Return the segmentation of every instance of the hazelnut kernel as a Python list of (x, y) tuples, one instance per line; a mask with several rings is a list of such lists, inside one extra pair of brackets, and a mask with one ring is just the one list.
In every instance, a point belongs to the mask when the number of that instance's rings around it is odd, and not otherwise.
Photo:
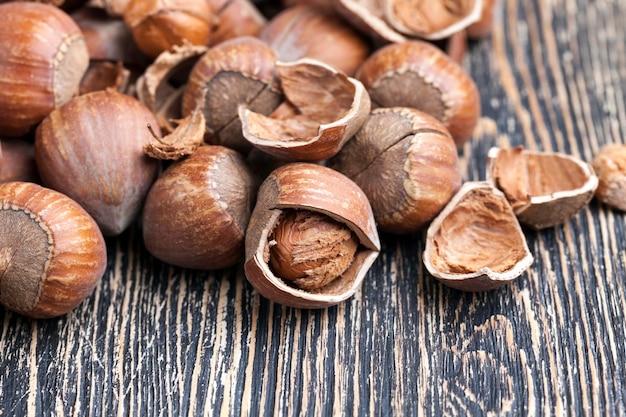
[(352, 262), (359, 242), (349, 228), (325, 215), (307, 210), (286, 210), (281, 215), (274, 230), (269, 237), (270, 254), (269, 263), (276, 274), (287, 280), (291, 281), (300, 288), (312, 290), (322, 287), (342, 275)]

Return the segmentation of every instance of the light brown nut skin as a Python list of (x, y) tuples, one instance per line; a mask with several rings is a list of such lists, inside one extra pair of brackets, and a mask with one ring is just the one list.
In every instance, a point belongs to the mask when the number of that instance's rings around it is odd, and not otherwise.
[(459, 191), (437, 217), (432, 222), (427, 231), (426, 243), (423, 260), (425, 266), (432, 276), (447, 286), (464, 291), (484, 291), (494, 289), (506, 284), (520, 276), (533, 263), (533, 257), (527, 245), (525, 237), (511, 206), (503, 193), (487, 181), (465, 182)]
[(626, 212), (626, 145), (620, 144), (609, 144), (600, 148), (593, 158), (592, 165), (599, 179), (599, 185), (595, 192), (595, 198), (603, 203)]
[(33, 318), (48, 318), (66, 314), (88, 297), (106, 270), (107, 254), (104, 239), (96, 223), (82, 207), (65, 195), (30, 182), (8, 182), (0, 185), (0, 303), (9, 309)]
[(398, 107), (394, 108), (381, 108), (374, 110), (359, 131), (329, 163), (330, 167), (334, 168), (348, 176), (362, 188), (370, 200), (379, 231), (400, 234), (411, 233), (421, 229), (439, 213), (461, 186), (461, 176), (457, 150), (454, 141), (442, 123), (425, 113), (415, 109)]
[[(247, 279), (261, 295), (283, 305), (300, 308), (323, 308), (338, 304), (352, 296), (360, 287), (367, 272), (379, 253), (380, 243), (373, 216), (368, 200), (360, 188), (348, 178), (336, 171), (323, 166), (309, 163), (299, 162), (280, 166), (268, 176), (259, 189), (257, 200), (246, 234), (246, 251), (244, 268)], [(327, 285), (313, 292), (296, 288), (274, 274), (268, 263), (269, 257), (269, 237), (284, 209), (295, 209), (308, 210), (324, 214), (348, 226), (360, 241), (354, 260), (347, 271)]]
[(487, 179), (504, 192), (511, 204), (520, 222), (533, 229), (538, 230), (562, 224), (589, 204), (598, 185), (598, 179), (591, 165), (568, 154), (525, 150), (520, 146), (512, 149), (503, 149), (495, 147), (489, 150), (487, 164)]
[(64, 11), (52, 5), (28, 2), (9, 2), (0, 5), (0, 135), (14, 137), (26, 134), (55, 108), (65, 103), (78, 93), (79, 83), (89, 64), (89, 55), (84, 37), (76, 24)]
[(427, 42), (418, 40), (384, 46), (369, 56), (359, 69), (355, 77), (362, 82), (369, 93), (373, 108), (382, 107), (410, 107), (424, 111), (442, 122), (453, 137), (459, 148), (470, 139), (479, 119), (481, 111), (479, 93), (476, 85), (468, 73), (442, 50)]
[(199, 148), (190, 156), (174, 163), (165, 170), (153, 185), (146, 199), (142, 217), (143, 235), (145, 246), (152, 255), (165, 262), (187, 268), (208, 270), (226, 268), (240, 261), (244, 254), (244, 235), (253, 205), (257, 182), (242, 156), (233, 150), (220, 146), (205, 145)]
[(147, 128), (148, 123), (158, 130), (158, 123), (153, 113), (137, 100), (127, 95), (110, 90), (94, 92), (76, 97), (47, 116), (37, 128), (35, 142), (35, 158), (42, 181), (47, 186), (68, 195), (84, 207), (101, 227), (104, 235), (111, 236), (121, 234), (138, 216), (145, 197), (160, 168), (160, 162), (145, 155), (142, 147), (153, 138)]

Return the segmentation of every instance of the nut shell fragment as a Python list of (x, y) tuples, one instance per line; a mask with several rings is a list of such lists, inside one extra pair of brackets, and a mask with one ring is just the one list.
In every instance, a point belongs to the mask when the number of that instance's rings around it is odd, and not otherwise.
[[(261, 295), (283, 305), (301, 308), (323, 308), (337, 304), (353, 295), (360, 287), (367, 272), (379, 253), (380, 243), (373, 216), (368, 200), (360, 188), (348, 178), (336, 171), (323, 166), (309, 163), (298, 162), (281, 166), (272, 172), (261, 185), (246, 234), (245, 274), (248, 280)], [(294, 287), (273, 272), (269, 265), (269, 237), (283, 212), (288, 209), (301, 209), (323, 214), (347, 226), (358, 237), (359, 245), (352, 263), (342, 275), (314, 292)]]
[(533, 263), (533, 257), (527, 245), (525, 237), (516, 217), (505, 195), (488, 181), (474, 181), (465, 183), (440, 214), (436, 217), (428, 228), (423, 261), (426, 268), (433, 276), (444, 284), (454, 288), (466, 291), (483, 291), (500, 287), (521, 275)]
[(318, 61), (306, 58), (292, 63), (276, 63), (276, 70), (281, 82), (283, 92), (287, 99), (287, 112), (284, 106), (279, 107), (280, 112), (276, 112), (269, 116), (254, 112), (243, 106), (238, 109), (244, 137), (256, 147), (276, 157), (292, 160), (309, 161), (320, 161), (335, 155), (352, 136), (358, 131), (370, 112), (370, 103), (369, 96), (361, 83), (328, 65)]
[(487, 179), (504, 192), (511, 204), (520, 222), (536, 230), (552, 227), (563, 223), (586, 206), (593, 196), (598, 184), (598, 179), (591, 165), (573, 156), (561, 153), (530, 151), (520, 146), (510, 149), (505, 149), (494, 147), (489, 150), (487, 164)]

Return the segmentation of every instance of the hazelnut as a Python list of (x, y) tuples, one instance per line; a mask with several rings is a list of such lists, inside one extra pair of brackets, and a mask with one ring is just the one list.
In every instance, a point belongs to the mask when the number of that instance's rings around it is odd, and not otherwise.
[(338, 15), (327, 10), (313, 6), (299, 5), (284, 9), (270, 20), (260, 33), (259, 37), (275, 50), (278, 60), (285, 62), (297, 61), (303, 58), (309, 58), (321, 61), (336, 68), (350, 76), (354, 75), (357, 69), (369, 54), (370, 48), (364, 37), (357, 32)]
[(0, 139), (0, 183), (4, 182), (17, 181), (40, 182), (34, 156), (34, 147), (32, 143), (21, 138), (12, 138), (10, 139)]
[(521, 145), (511, 149), (505, 149), (494, 147), (489, 150), (487, 164), (487, 180), (492, 181), (496, 187), (503, 191), (521, 223), (533, 229), (538, 230), (562, 224), (586, 206), (592, 198), (598, 185), (598, 179), (591, 165), (573, 156), (560, 153), (525, 150)]
[(382, 47), (367, 58), (358, 70), (356, 76), (364, 85), (370, 96), (373, 108), (382, 107), (411, 107), (425, 112), (443, 122), (459, 148), (470, 139), (479, 119), (480, 113), (480, 97), (475, 83), (467, 72), (440, 49), (425, 41), (412, 40), (399, 44), (392, 44)]
[(206, 0), (209, 2), (211, 9), (215, 11), (217, 22), (212, 34), (209, 46), (216, 45), (226, 40), (242, 36), (258, 36), (263, 28), (268, 23), (265, 17), (251, 0)]
[(209, 45), (213, 28), (216, 23), (216, 19), (207, 0), (143, 0), (141, 1), (130, 1), (123, 12), (123, 19), (131, 30), (136, 43), (140, 50), (149, 57), (155, 58), (163, 52), (169, 50), (176, 45), (181, 45), (186, 41), (194, 45)]
[(381, 108), (374, 110), (353, 139), (349, 141), (339, 153), (329, 161), (329, 166), (345, 174), (361, 187), (370, 201), (379, 230), (394, 233), (410, 233), (420, 230), (439, 213), (461, 186), (461, 176), (456, 145), (450, 134), (440, 121), (414, 108), (392, 108)]
[(92, 291), (106, 270), (107, 254), (104, 239), (96, 223), (79, 204), (59, 192), (28, 182), (9, 182), (0, 185), (0, 272), (0, 303), (7, 308), (32, 318), (47, 318), (65, 314), (82, 302)]
[(301, 308), (323, 308), (337, 304), (353, 295), (360, 287), (367, 272), (379, 253), (380, 243), (370, 205), (363, 191), (351, 180), (333, 169), (320, 165), (302, 162), (285, 164), (273, 171), (261, 185), (246, 233), (245, 242), (245, 273), (248, 280), (261, 295), (283, 305)]
[(525, 237), (513, 210), (505, 195), (488, 181), (471, 181), (463, 184), (461, 188), (428, 227), (423, 262), (430, 274), (444, 284), (457, 289), (468, 291), (483, 291), (497, 288), (519, 277), (533, 262), (533, 257), (527, 245)]
[(624, 211), (626, 211), (626, 145), (620, 144), (608, 144), (601, 147), (596, 153), (592, 161), (592, 165), (598, 177), (599, 181), (598, 187), (595, 191), (595, 197), (603, 203)]
[(238, 116), (238, 110), (241, 105), (260, 114), (270, 114), (283, 100), (276, 80), (275, 67), (276, 56), (272, 49), (259, 39), (245, 36), (225, 41), (209, 49), (196, 63), (191, 71), (183, 96), (182, 107), (182, 116), (186, 117), (199, 107), (203, 111), (207, 126), (207, 143), (225, 146), (236, 150), (245, 155), (253, 147), (243, 136), (241, 122)]
[(84, 207), (98, 223), (105, 235), (117, 235), (126, 229), (138, 215), (146, 195), (160, 168), (160, 162), (145, 155), (143, 151), (144, 144), (150, 141), (151, 137), (146, 125), (150, 124), (158, 129), (157, 122), (152, 112), (134, 98), (111, 90), (104, 90), (79, 96), (49, 114), (37, 128), (35, 142), (35, 158), (43, 183), (47, 186), (68, 195)]
[(334, 156), (362, 125), (370, 111), (370, 102), (369, 97), (362, 84), (357, 80), (320, 61), (306, 58), (290, 63), (276, 62), (276, 70), (286, 101), (269, 116), (251, 111), (244, 106), (240, 106), (239, 113), (244, 137), (256, 147), (278, 158), (303, 161), (320, 161)]
[(146, 247), (151, 254), (162, 261), (185, 268), (204, 269), (219, 269), (232, 266), (244, 257), (244, 236), (254, 201), (257, 181), (242, 156), (235, 151), (221, 146), (204, 145), (187, 158), (173, 163), (164, 171), (151, 188), (146, 199), (142, 217), (143, 235)]
[(121, 62), (97, 61), (91, 61), (88, 69), (81, 81), (79, 91), (81, 95), (96, 91), (105, 90), (110, 88), (119, 92), (124, 93), (128, 90), (130, 78), (130, 71), (124, 67)]
[(11, 2), (0, 4), (0, 135), (5, 136), (21, 136), (27, 133), (52, 110), (70, 100), (78, 91), (80, 81), (89, 64), (89, 55), (84, 38), (79, 28), (66, 12), (52, 5), (28, 2)]

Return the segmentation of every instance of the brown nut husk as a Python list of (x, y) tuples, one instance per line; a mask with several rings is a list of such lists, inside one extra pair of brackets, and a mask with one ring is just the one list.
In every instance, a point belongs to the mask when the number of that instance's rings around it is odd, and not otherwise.
[(224, 147), (205, 145), (197, 149), (192, 155), (169, 166), (152, 186), (146, 198), (142, 216), (143, 235), (145, 246), (152, 255), (165, 262), (182, 267), (205, 270), (226, 268), (240, 261), (244, 255), (244, 235), (250, 216), (258, 183), (242, 156), (235, 151)]
[(68, 313), (90, 295), (105, 271), (107, 262), (107, 253), (104, 239), (96, 223), (79, 204), (59, 192), (28, 182), (8, 182), (0, 185), (0, 303), (9, 309), (33, 318), (50, 318)]
[[(335, 170), (316, 164), (297, 162), (282, 166), (273, 171), (261, 185), (246, 234), (245, 274), (248, 280), (261, 295), (283, 305), (300, 308), (323, 308), (338, 304), (350, 297), (359, 289), (367, 272), (379, 253), (380, 243), (373, 216), (367, 197), (355, 183)], [(319, 234), (319, 238), (307, 244), (309, 253), (318, 254), (320, 258), (333, 259), (338, 255), (336, 251), (327, 250), (332, 242), (340, 241), (342, 246), (350, 247), (349, 239), (345, 233), (347, 228), (358, 242), (354, 258), (343, 273), (328, 282), (321, 278), (322, 287), (304, 289), (276, 274), (275, 267), (270, 267), (272, 253), (270, 248), (276, 244), (275, 228), (280, 227), (282, 217), (295, 210), (305, 214), (305, 222), (320, 222), (324, 226), (304, 226), (315, 231), (308, 236)], [(291, 236), (301, 233), (293, 230), (286, 235)], [(342, 265), (331, 266), (341, 271)], [(324, 233), (323, 228), (328, 228), (330, 232)], [(337, 238), (338, 233), (346, 238)]]
[(626, 145), (620, 144), (609, 144), (603, 146), (598, 150), (593, 159), (592, 165), (599, 179), (599, 183), (595, 193), (595, 198), (603, 203), (626, 212)]
[(354, 27), (366, 34), (377, 42), (382, 44), (393, 43), (401, 43), (410, 39), (397, 31), (389, 25), (384, 16), (384, 9), (383, 0), (331, 0), (335, 10)]
[(373, 111), (355, 137), (347, 143), (341, 151), (329, 161), (329, 166), (345, 174), (364, 190), (372, 206), (378, 229), (382, 231), (401, 234), (414, 232), (421, 229), (439, 213), (461, 186), (461, 177), (457, 149), (454, 141), (442, 123), (425, 113), (414, 108), (380, 108)]
[(589, 204), (598, 185), (598, 179), (591, 165), (573, 156), (560, 153), (533, 151), (526, 150), (521, 146), (510, 149), (494, 147), (489, 150), (487, 164), (487, 180), (492, 181), (494, 185), (505, 193), (521, 223), (533, 229), (538, 230), (562, 224)]
[(470, 139), (479, 119), (481, 110), (478, 88), (468, 73), (440, 49), (425, 41), (414, 40), (401, 43), (384, 46), (369, 56), (360, 67), (355, 77), (363, 83), (369, 94), (373, 108), (382, 107), (410, 107), (421, 110), (443, 122), (459, 148)]
[(89, 64), (89, 55), (84, 37), (75, 22), (63, 11), (57, 7), (46, 4), (26, 2), (11, 2), (0, 4), (0, 135), (15, 137), (24, 135), (54, 109), (64, 104), (78, 93), (79, 83)]
[(40, 180), (35, 161), (34, 154), (34, 147), (32, 143), (21, 138), (12, 138), (10, 139), (0, 139), (0, 183), (14, 181), (40, 182)]
[(199, 107), (203, 110), (207, 126), (207, 143), (225, 146), (236, 150), (246, 155), (253, 146), (243, 137), (241, 124), (238, 114), (238, 107), (244, 106), (253, 111), (269, 115), (282, 101), (281, 92), (276, 80), (275, 68), (276, 56), (272, 49), (257, 38), (245, 36), (225, 41), (209, 49), (195, 64), (190, 74), (182, 99), (182, 116), (186, 117)]
[(296, 161), (320, 161), (331, 157), (337, 153), (349, 139), (353, 137), (364, 122), (370, 111), (370, 99), (363, 85), (357, 80), (320, 61), (305, 58), (291, 63), (276, 62), (276, 69), (286, 101), (278, 110), (269, 116), (254, 112), (243, 106), (239, 107), (239, 117), (241, 121), (243, 135), (251, 144), (267, 153), (279, 158)]
[(520, 225), (505, 195), (489, 181), (472, 181), (465, 183), (431, 224), (427, 231), (425, 250), (423, 256), (423, 263), (431, 275), (444, 284), (453, 288), (466, 291), (484, 291), (494, 289), (510, 282), (521, 275), (533, 263), (533, 258)]

